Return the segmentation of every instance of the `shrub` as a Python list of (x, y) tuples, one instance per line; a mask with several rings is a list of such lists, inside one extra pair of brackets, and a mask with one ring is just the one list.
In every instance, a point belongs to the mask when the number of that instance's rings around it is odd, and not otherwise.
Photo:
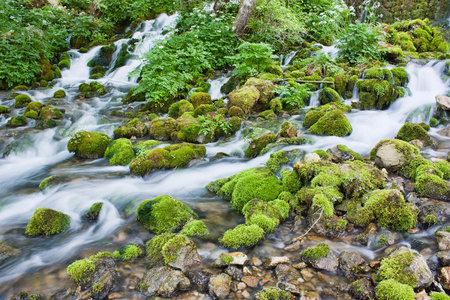
[(343, 58), (347, 59), (351, 63), (355, 63), (362, 59), (371, 59), (380, 60), (380, 54), (378, 46), (379, 35), (375, 29), (364, 23), (357, 22), (349, 25), (340, 37), (338, 45), (339, 50), (338, 55)]

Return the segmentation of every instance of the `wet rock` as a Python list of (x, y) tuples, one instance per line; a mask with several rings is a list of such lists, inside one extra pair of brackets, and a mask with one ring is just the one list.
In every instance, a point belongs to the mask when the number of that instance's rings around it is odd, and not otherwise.
[(333, 252), (329, 246), (323, 243), (319, 243), (316, 247), (305, 250), (301, 252), (301, 256), (302, 260), (314, 268), (329, 271), (336, 271), (339, 265), (338, 258)]
[(439, 271), (440, 275), (438, 279), (443, 288), (448, 292), (450, 292), (450, 266), (448, 266), (441, 268)]
[(285, 264), (280, 264), (276, 266), (275, 271), (276, 276), (278, 281), (284, 281), (288, 282), (292, 280), (296, 280), (301, 277), (300, 272), (294, 268), (289, 266)]
[(109, 144), (110, 139), (107, 135), (102, 133), (94, 132), (79, 131), (68, 141), (67, 147), (69, 152), (74, 152), (76, 157), (85, 158), (99, 158), (103, 157), (106, 150)]
[(245, 86), (228, 94), (229, 101), (228, 102), (228, 107), (236, 106), (242, 109), (245, 114), (249, 114), (254, 106), (257, 102), (260, 97), (260, 92), (256, 87), (252, 86)]
[(130, 120), (123, 126), (119, 127), (114, 130), (114, 138), (129, 138), (127, 139), (134, 137), (139, 138), (145, 136), (148, 132), (148, 130), (145, 124), (137, 118), (134, 118)]
[(376, 165), (380, 168), (385, 168), (391, 171), (396, 171), (405, 166), (417, 155), (419, 154), (419, 150), (417, 147), (413, 146), (406, 142), (400, 140), (388, 139), (386, 140), (382, 140), (371, 150), (370, 154), (370, 158), (374, 160)]
[(409, 203), (416, 204), (420, 202), (421, 200), (417, 194), (418, 193), (412, 192), (410, 193), (409, 193), (406, 199)]
[(233, 252), (229, 253), (223, 253), (216, 259), (215, 264), (216, 266), (220, 267), (224, 267), (230, 265), (238, 265), (242, 266), (246, 264), (249, 260), (247, 255), (241, 252)]
[(273, 133), (266, 133), (262, 135), (262, 136), (251, 141), (246, 151), (245, 152), (245, 156), (249, 158), (253, 158), (259, 155), (264, 148), (269, 144), (275, 142), (277, 136)]
[[(445, 137), (450, 137), (450, 127), (445, 127), (447, 128), (444, 128), (438, 131), (438, 134)], [(449, 161), (448, 158), (447, 160)]]
[(435, 233), (439, 250), (442, 251), (446, 251), (450, 250), (450, 232), (443, 231), (439, 231)]
[(290, 261), (288, 257), (284, 256), (280, 257), (270, 257), (265, 260), (263, 264), (265, 268), (273, 268), (277, 266), (279, 264), (285, 264), (290, 263)]
[(330, 156), (331, 160), (336, 163), (340, 163), (344, 161), (353, 160), (362, 160), (362, 156), (359, 154), (353, 151), (347, 147), (343, 145), (337, 145), (336, 147), (330, 148), (326, 151)]
[(190, 273), (189, 271), (187, 275), (191, 282), (193, 288), (194, 288), (200, 291), (205, 292), (208, 290), (209, 276), (208, 276), (204, 273), (202, 271), (196, 270), (191, 272)]
[(316, 292), (310, 291), (306, 291), (300, 298), (300, 300), (319, 300), (321, 299), (320, 295)]
[(42, 208), (42, 207), (35, 210), (32, 217), (28, 223), (25, 232), (28, 236), (51, 235), (57, 234), (65, 230), (69, 226), (70, 220), (69, 216), (61, 212), (53, 210), (49, 208)]
[(446, 251), (441, 251), (437, 253), (437, 259), (438, 259), (442, 266), (450, 266), (450, 252)]
[(449, 111), (450, 109), (450, 97), (448, 97), (444, 95), (438, 95), (435, 97), (438, 105), (441, 109), (445, 111)]
[(186, 239), (186, 243), (180, 247), (177, 247), (174, 252), (174, 256), (176, 256), (176, 259), (168, 263), (168, 265), (174, 268), (179, 269), (184, 272), (189, 268), (200, 263), (202, 258), (198, 254), (196, 245), (191, 239)]
[(359, 266), (365, 263), (365, 260), (356, 252), (347, 252), (345, 251), (340, 253), (339, 258), (339, 266), (340, 268), (344, 273), (347, 278), (355, 276), (354, 270)]
[(292, 123), (286, 121), (282, 123), (281, 129), (276, 136), (288, 138), (296, 137), (297, 135), (297, 131)]
[(300, 271), (300, 272), (302, 276), (305, 281), (309, 281), (316, 276), (316, 272), (311, 268), (305, 268)]
[(210, 295), (217, 298), (222, 299), (228, 296), (230, 292), (231, 286), (231, 277), (226, 274), (222, 273), (217, 275), (213, 275), (210, 279), (209, 285)]
[(319, 161), (321, 160), (320, 156), (316, 153), (309, 153), (304, 156), (304, 163), (309, 163), (315, 161)]
[(258, 286), (258, 278), (257, 278), (254, 276), (243, 276), (241, 280), (248, 286), (254, 288)]
[(4, 261), (19, 254), (20, 254), (20, 250), (16, 249), (5, 243), (0, 241), (0, 264)]
[(180, 290), (186, 290), (190, 288), (190, 282), (188, 278), (181, 272), (165, 266), (165, 267), (152, 268), (145, 273), (143, 278), (138, 285), (138, 289), (142, 292), (148, 297), (153, 295), (165, 297), (170, 297), (176, 292)]
[(261, 260), (257, 257), (253, 257), (250, 262), (251, 265), (256, 266), (261, 266), (262, 264)]
[(420, 222), (425, 223), (432, 225), (437, 224), (444, 224), (450, 221), (450, 203), (441, 201), (433, 200), (429, 199), (429, 200), (421, 202), (419, 205), (419, 213), (418, 217)]
[(243, 272), (244, 271), (236, 266), (232, 265), (227, 268), (226, 268), (225, 272), (232, 277), (232, 279), (240, 281), (243, 276), (244, 276)]
[(349, 291), (352, 296), (357, 299), (364, 300), (375, 299), (374, 287), (371, 281), (370, 280), (366, 278), (362, 278), (353, 282), (351, 285), (350, 291)]

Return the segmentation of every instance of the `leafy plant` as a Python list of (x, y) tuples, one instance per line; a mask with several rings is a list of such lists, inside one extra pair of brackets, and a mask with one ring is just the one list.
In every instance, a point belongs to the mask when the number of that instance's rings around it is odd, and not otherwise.
[(200, 128), (199, 134), (203, 134), (210, 137), (212, 141), (213, 140), (214, 140), (217, 130), (221, 130), (223, 133), (227, 134), (231, 129), (231, 127), (222, 116), (221, 114), (217, 114), (216, 116), (212, 117), (213, 118), (203, 115), (198, 116), (198, 120), (200, 121), (201, 130)]
[(254, 76), (265, 71), (273, 64), (273, 59), (277, 57), (273, 53), (273, 49), (269, 44), (261, 43), (251, 43), (245, 42), (238, 47), (238, 52), (236, 55), (229, 57), (235, 67), (236, 67), (235, 72), (239, 78), (244, 79), (249, 77)]
[(362, 59), (373, 59), (377, 60), (380, 59), (380, 53), (378, 43), (380, 36), (376, 28), (372, 27), (365, 23), (356, 22), (355, 24), (350, 24), (340, 38), (338, 45), (337, 45), (339, 49), (338, 56), (346, 59), (351, 63), (355, 63)]
[(308, 86), (304, 84), (300, 84), (294, 81), (290, 81), (285, 85), (280, 85), (275, 88), (274, 92), (279, 94), (281, 97), (283, 102), (289, 106), (296, 108), (301, 108), (305, 107), (304, 100), (312, 95), (312, 92), (310, 92)]

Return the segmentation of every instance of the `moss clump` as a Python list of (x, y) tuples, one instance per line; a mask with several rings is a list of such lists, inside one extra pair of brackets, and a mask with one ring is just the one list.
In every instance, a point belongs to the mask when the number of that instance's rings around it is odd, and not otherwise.
[(188, 99), (191, 104), (192, 102), (193, 107), (196, 108), (201, 105), (204, 104), (212, 104), (211, 96), (209, 94), (201, 92), (196, 92), (198, 93), (193, 93)]
[(441, 176), (426, 172), (417, 176), (416, 181), (416, 188), (419, 195), (423, 197), (428, 197), (441, 200), (448, 201), (450, 200), (450, 182), (443, 180)]
[(341, 110), (334, 110), (327, 113), (318, 119), (308, 130), (309, 133), (321, 135), (334, 136), (341, 136), (339, 137), (350, 135), (352, 132), (352, 127), (350, 123)]
[(143, 137), (148, 134), (148, 130), (145, 124), (137, 118), (133, 118), (133, 119), (128, 120), (126, 124), (123, 126), (119, 127), (114, 130), (114, 137), (117, 138), (129, 138), (136, 137), (138, 138)]
[(17, 108), (21, 108), (25, 107), (31, 102), (31, 98), (28, 95), (24, 94), (19, 94), (21, 95), (17, 95), (14, 99), (15, 99), (14, 107)]
[(419, 153), (419, 149), (416, 147), (404, 141), (396, 139), (384, 139), (377, 143), (377, 144), (370, 152), (370, 159), (375, 161), (376, 164), (378, 159), (377, 153), (380, 148), (389, 147), (393, 147), (398, 153), (402, 155), (402, 158), (397, 167), (401, 168), (407, 166)]
[(319, 100), (321, 105), (323, 105), (327, 104), (331, 102), (335, 102), (340, 103), (341, 101), (340, 97), (338, 91), (337, 93), (334, 89), (327, 87), (326, 87), (319, 91)]
[(27, 121), (25, 116), (17, 116), (13, 117), (8, 121), (6, 125), (9, 127), (17, 127), (26, 126), (28, 122)]
[(229, 100), (228, 105), (230, 108), (234, 106), (241, 108), (245, 114), (249, 114), (257, 102), (260, 97), (260, 92), (256, 87), (252, 86), (245, 86), (241, 88), (232, 92), (228, 96)]
[(37, 208), (34, 213), (32, 217), (28, 223), (25, 233), (30, 236), (47, 235), (52, 235), (60, 233), (68, 227), (70, 222), (70, 217), (64, 213), (53, 210), (49, 208)]
[(262, 136), (251, 141), (248, 148), (247, 148), (245, 152), (245, 156), (251, 158), (258, 156), (265, 147), (269, 144), (275, 142), (277, 136), (273, 133), (266, 133), (262, 135)]
[(318, 210), (322, 209), (322, 214), (324, 218), (329, 218), (333, 216), (334, 214), (334, 206), (332, 202), (326, 195), (322, 194), (318, 194), (313, 197), (311, 206), (311, 210), (314, 212)]
[(397, 134), (396, 138), (404, 141), (409, 142), (417, 139), (422, 141), (426, 145), (430, 145), (434, 142), (433, 141), (426, 131), (429, 129), (429, 126), (424, 124), (424, 123), (419, 124), (415, 124), (408, 122), (407, 122), (400, 128)]
[(194, 117), (198, 117), (201, 115), (207, 115), (216, 111), (216, 109), (213, 105), (209, 104), (201, 104), (194, 110), (193, 115)]
[(24, 115), (25, 117), (33, 119), (38, 119), (39, 116), (37, 112), (33, 110), (31, 110), (27, 112)]
[(377, 273), (376, 279), (379, 281), (386, 280), (390, 279), (403, 284), (409, 285), (410, 287), (414, 287), (417, 285), (417, 281), (416, 274), (409, 268), (418, 255), (411, 251), (404, 251), (384, 258), (381, 262), (380, 267)]
[(53, 98), (63, 98), (67, 95), (66, 94), (64, 90), (59, 90), (55, 92), (53, 96)]
[(417, 225), (417, 216), (418, 212), (412, 204), (405, 202), (403, 195), (397, 190), (378, 190), (369, 194), (363, 208), (358, 209), (355, 217), (349, 216), (349, 220), (358, 225), (365, 226), (371, 221), (376, 220), (379, 226), (401, 231), (413, 228)]
[(331, 157), (330, 156), (326, 151), (325, 151), (321, 149), (319, 149), (314, 151), (311, 153), (315, 153), (318, 154), (321, 159), (325, 160)]
[(379, 283), (376, 288), (376, 295), (379, 300), (415, 300), (415, 293), (412, 287), (405, 284), (400, 283), (392, 279), (388, 280), (385, 280)]
[(338, 146), (337, 144), (337, 149), (342, 152), (346, 152), (350, 154), (356, 160), (358, 160), (362, 161), (363, 159), (363, 157), (358, 153), (352, 150), (346, 146), (344, 145), (339, 144)]
[(408, 74), (404, 68), (392, 68), (391, 71), (393, 75), (395, 85), (398, 86), (406, 87), (407, 84), (409, 80)]
[(319, 243), (313, 248), (307, 249), (301, 252), (300, 255), (301, 255), (303, 259), (310, 260), (316, 260), (327, 256), (331, 249), (327, 244), (323, 243)]
[(110, 165), (126, 165), (130, 163), (135, 157), (135, 153), (132, 145), (130, 140), (123, 138), (115, 140), (110, 142), (105, 152), (105, 158), (108, 158)]
[(59, 183), (59, 177), (55, 176), (50, 176), (41, 181), (41, 183), (39, 185), (40, 190), (42, 190), (53, 187), (55, 184)]
[(193, 104), (185, 100), (181, 100), (171, 105), (168, 112), (169, 117), (176, 119), (183, 115), (184, 113), (188, 112), (192, 112), (194, 111), (194, 107)]
[(221, 255), (220, 257), (221, 261), (227, 265), (230, 265), (231, 261), (232, 263), (234, 259), (232, 256), (225, 255)]
[(430, 296), (432, 300), (450, 300), (450, 296), (447, 295), (443, 293), (437, 292), (431, 291), (433, 292), (430, 292), (429, 296)]
[(89, 276), (94, 273), (96, 269), (96, 265), (94, 261), (93, 260), (89, 258), (84, 258), (86, 259), (78, 260), (68, 266), (67, 271), (68, 275), (74, 280), (78, 283), (83, 283), (87, 282)]
[(283, 189), (281, 182), (271, 171), (266, 168), (251, 168), (225, 179), (220, 179), (208, 184), (207, 188), (211, 191), (217, 193), (218, 195), (231, 200), (231, 206), (233, 209), (241, 211), (246, 203), (254, 199), (258, 199), (264, 201), (268, 201), (275, 200)]
[(152, 140), (148, 140), (146, 141), (137, 143), (134, 147), (133, 149), (136, 154), (139, 155), (144, 153), (148, 150), (150, 150), (154, 148), (161, 143), (160, 141)]
[(5, 106), (1, 106), (0, 104), (0, 114), (9, 113), (12, 111), (7, 107)]
[(291, 299), (290, 297), (290, 293), (286, 291), (280, 289), (276, 287), (268, 287), (270, 288), (265, 288), (256, 294), (256, 299), (259, 300), (287, 300)]
[(203, 221), (199, 220), (192, 220), (184, 225), (180, 233), (190, 237), (193, 236), (203, 237), (208, 235), (210, 233), (209, 232), (206, 226)]
[(147, 229), (157, 234), (168, 232), (172, 232), (178, 229), (192, 218), (196, 218), (197, 216), (191, 209), (180, 201), (164, 194), (163, 196), (159, 196), (151, 200), (145, 200), (139, 205), (136, 212), (138, 221), (142, 222)]
[(351, 111), (351, 107), (340, 103), (333, 102), (316, 108), (310, 108), (305, 116), (305, 118), (302, 125), (307, 128), (311, 127), (313, 125), (322, 117), (328, 112), (335, 110), (340, 110), (344, 112), (349, 112)]
[(273, 231), (279, 224), (279, 220), (274, 218), (271, 218), (266, 215), (260, 214), (254, 214), (250, 216), (250, 217), (246, 222), (247, 225), (252, 225), (254, 224), (258, 226), (263, 229), (266, 234), (273, 232)]
[(280, 220), (284, 220), (289, 216), (289, 212), (290, 208), (288, 203), (282, 200), (275, 200), (268, 202), (262, 201), (255, 199), (246, 204), (243, 208), (242, 212), (248, 222), (253, 215), (264, 215), (270, 218)]
[(134, 243), (130, 243), (125, 246), (113, 252), (113, 257), (119, 259), (126, 261), (131, 260), (135, 258), (137, 258), (143, 255), (143, 251), (142, 250), (139, 246)]
[(176, 131), (176, 123), (174, 119), (173, 118), (161, 117), (163, 118), (159, 118), (153, 119), (149, 129), (149, 132), (152, 137), (158, 140), (169, 140), (171, 136), (172, 132)]
[(166, 233), (156, 236), (147, 242), (147, 255), (150, 261), (150, 266), (161, 262), (162, 260), (166, 265), (177, 259), (179, 250), (185, 246), (193, 243), (186, 236), (182, 234), (177, 234)]
[(282, 150), (271, 154), (269, 159), (266, 163), (266, 167), (275, 173), (279, 171), (283, 165), (287, 164), (289, 161), (289, 159), (286, 151)]
[(39, 115), (39, 118), (45, 120), (58, 119), (62, 118), (63, 115), (60, 110), (49, 105), (47, 105), (41, 108)]
[(93, 204), (86, 213), (85, 216), (88, 219), (93, 221), (97, 220), (100, 214), (101, 210), (103, 206), (103, 202), (97, 202)]
[(381, 79), (389, 81), (392, 81), (393, 75), (391, 71), (392, 70), (381, 68), (373, 67), (365, 71), (364, 76), (365, 79)]
[(376, 79), (363, 79), (357, 81), (356, 86), (360, 91), (360, 101), (363, 109), (370, 109), (374, 108), (379, 109), (386, 109), (398, 98), (403, 96), (404, 94), (403, 88), (395, 86), (386, 80)]
[(251, 246), (255, 244), (259, 241), (264, 238), (264, 230), (257, 225), (253, 224), (254, 225), (246, 225), (242, 224), (237, 226), (233, 229), (226, 231), (220, 241), (224, 247), (235, 249), (245, 246)]
[(58, 67), (61, 69), (67, 69), (65, 68), (69, 69), (71, 64), (69, 60), (68, 59), (64, 59), (62, 60), (58, 63)]
[(244, 112), (241, 108), (236, 106), (233, 106), (228, 109), (228, 114), (233, 117), (235, 116), (240, 118), (244, 116)]
[(260, 117), (266, 120), (270, 120), (276, 118), (276, 115), (273, 110), (269, 109), (271, 110), (268, 110), (264, 111), (257, 115)]
[(26, 107), (24, 112), (25, 114), (31, 111), (33, 111), (38, 114), (39, 114), (43, 106), (43, 104), (39, 102), (33, 101), (34, 102), (30, 102)]
[(297, 172), (288, 169), (284, 169), (281, 171), (282, 183), (283, 185), (286, 190), (292, 193), (296, 193), (302, 186), (302, 184), (300, 180)]
[(106, 150), (109, 144), (110, 139), (107, 135), (102, 133), (94, 132), (78, 131), (69, 141), (67, 147), (69, 152), (74, 152), (77, 157), (84, 158), (98, 158), (103, 157)]

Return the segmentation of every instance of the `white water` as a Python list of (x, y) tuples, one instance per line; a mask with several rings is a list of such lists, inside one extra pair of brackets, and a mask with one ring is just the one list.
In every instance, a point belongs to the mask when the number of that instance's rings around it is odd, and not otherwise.
[(291, 61), (295, 56), (298, 52), (299, 51), (292, 51), (286, 55), (286, 57), (283, 56), (285, 55), (280, 55), (280, 57), (281, 67), (284, 68), (288, 66)]
[(209, 90), (208, 89), (208, 94), (210, 94), (212, 99), (215, 100), (215, 99), (219, 99), (225, 96), (220, 90), (220, 88), (230, 79), (225, 75), (224, 75), (219, 78), (212, 80), (210, 79), (206, 82), (210, 83), (211, 86)]

